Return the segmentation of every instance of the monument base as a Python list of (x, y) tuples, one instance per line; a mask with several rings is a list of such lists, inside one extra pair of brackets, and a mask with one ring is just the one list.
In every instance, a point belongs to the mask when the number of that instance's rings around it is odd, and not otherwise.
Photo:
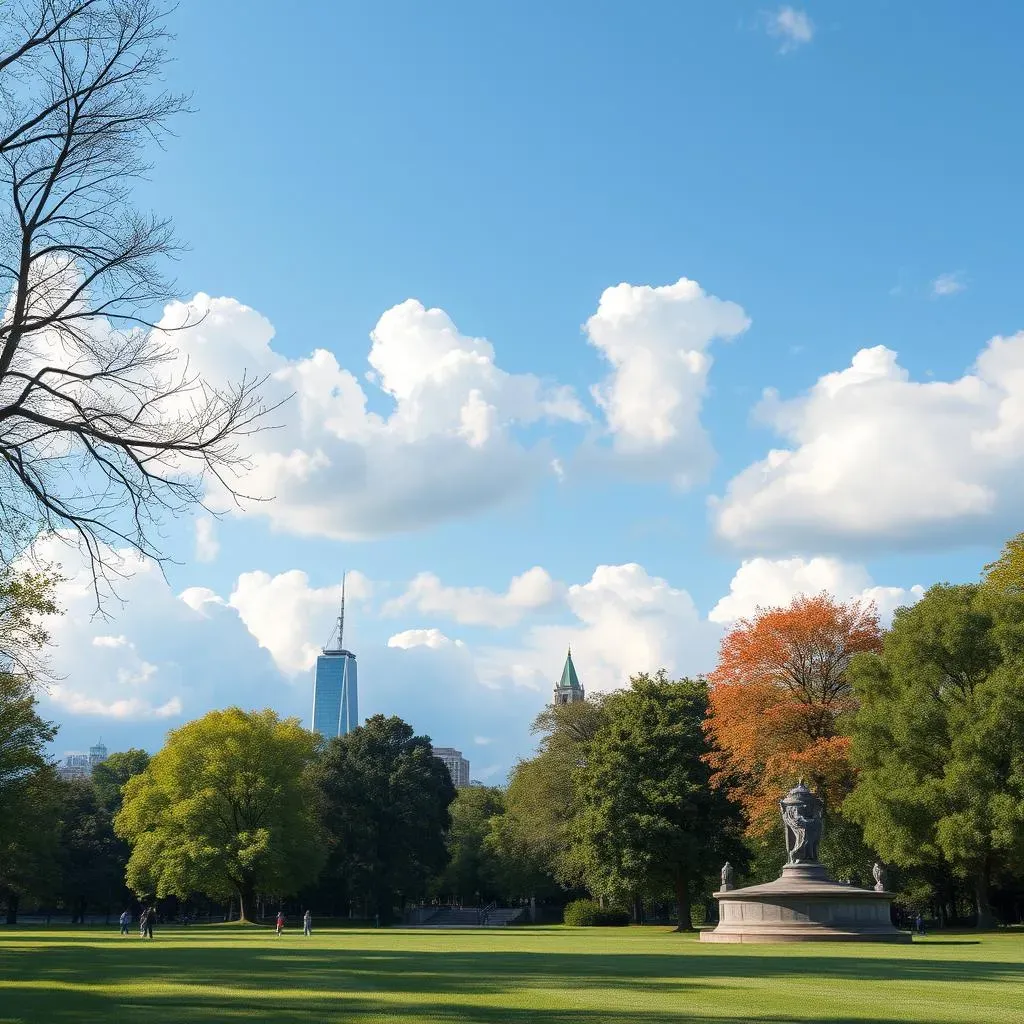
[(912, 942), (911, 934), (895, 928), (891, 922), (892, 893), (865, 889), (832, 881), (821, 864), (795, 864), (784, 867), (780, 879), (761, 885), (720, 891), (713, 894), (719, 902), (720, 922), (713, 930), (702, 930), (699, 939), (706, 942), (759, 943), (809, 941), (843, 941)]

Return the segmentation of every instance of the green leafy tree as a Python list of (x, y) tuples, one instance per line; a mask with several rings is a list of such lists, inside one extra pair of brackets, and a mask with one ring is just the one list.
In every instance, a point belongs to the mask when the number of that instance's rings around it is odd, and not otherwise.
[(127, 844), (114, 833), (112, 811), (103, 804), (91, 780), (70, 780), (62, 784), (61, 823), (59, 840), (60, 892), (64, 902), (71, 910), (72, 922), (84, 922), (87, 911), (93, 906), (109, 915), (114, 907), (125, 898), (125, 873), (129, 852)]
[(738, 860), (742, 850), (740, 813), (721, 790), (710, 787), (709, 745), (703, 724), (708, 710), (708, 688), (704, 680), (669, 680), (664, 670), (654, 676), (644, 673), (631, 678), (630, 688), (610, 694), (604, 704), (606, 720), (586, 746), (586, 753), (576, 772), (582, 806), (572, 827), (582, 851), (588, 885), (595, 894), (620, 899), (631, 894), (659, 898), (668, 891), (676, 901), (679, 930), (691, 930), (691, 901), (728, 856)]
[(520, 884), (532, 886), (529, 895), (540, 895), (545, 878), (567, 887), (579, 886), (583, 880), (583, 866), (572, 833), (572, 823), (580, 805), (576, 774), (589, 743), (605, 721), (602, 696), (565, 704), (548, 706), (535, 719), (531, 731), (540, 737), (537, 756), (519, 762), (514, 769), (505, 796), (505, 812), (493, 820), (490, 841), (510, 865), (520, 865)]
[(92, 781), (99, 805), (114, 814), (121, 808), (123, 796), (123, 788), (128, 780), (144, 771), (149, 766), (150, 756), (144, 749), (132, 748), (126, 751), (110, 754), (107, 760), (94, 766), (92, 773)]
[(449, 807), (457, 795), (447, 768), (434, 754), (429, 737), (414, 735), (412, 727), (399, 718), (376, 715), (345, 736), (330, 741), (315, 771), (330, 852), (328, 878), (350, 900), (365, 900), (371, 912), (379, 915), (382, 924), (391, 921), (396, 898), (417, 898), (426, 895), (430, 880), (443, 871), (448, 859), (446, 840), (451, 823)]
[(295, 719), (280, 720), (273, 711), (249, 712), (233, 708), (212, 712), (169, 733), (165, 746), (153, 757), (146, 769), (125, 784), (123, 805), (115, 819), (115, 831), (132, 846), (127, 871), (128, 884), (136, 893), (185, 898), (197, 891), (214, 898), (239, 897), (242, 921), (250, 919), (257, 891), (288, 896), (315, 878), (323, 862), (324, 849), (316, 818), (316, 792), (310, 777), (319, 741)]
[(914, 607), (898, 609), (880, 655), (867, 655), (855, 660), (850, 672), (861, 705), (854, 724), (853, 761), (859, 770), (857, 786), (844, 803), (843, 813), (862, 824), (866, 841), (892, 864), (940, 876), (945, 868), (972, 884), (978, 924), (990, 925), (989, 890), (995, 872), (1024, 861), (1024, 596), (974, 585), (934, 585)]
[(53, 594), (59, 578), (49, 570), (36, 571), (17, 570), (7, 563), (0, 566), (0, 824), (0, 896), (6, 904), (8, 922), (15, 923), (22, 896), (42, 893), (54, 882), (56, 842), (59, 814), (58, 780), (46, 756), (46, 746), (56, 736), (56, 726), (40, 717), (34, 687), (38, 674), (46, 672), (41, 652), (50, 639), (43, 618), (58, 612)]
[(983, 576), (983, 584), (990, 589), (1013, 592), (1019, 595), (1024, 594), (1024, 533), (1020, 533), (1006, 542), (998, 559), (984, 567)]
[(0, 669), (31, 679), (46, 675), (46, 663), (41, 654), (51, 639), (46, 624), (46, 618), (59, 613), (55, 595), (61, 577), (52, 567), (18, 568), (7, 562), (0, 562)]
[(478, 899), (486, 903), (508, 894), (503, 859), (500, 854), (488, 840), (492, 820), (504, 811), (504, 796), (502, 790), (492, 787), (473, 786), (460, 789), (450, 807), (451, 825), (447, 840), (449, 862), (432, 888), (441, 896), (454, 898), (468, 904)]
[(56, 894), (60, 879), (59, 841), (63, 810), (62, 793), (63, 785), (52, 766), (47, 765), (21, 778), (16, 785), (9, 786), (4, 796), (3, 826), (0, 830), (0, 901), (6, 905), (6, 922), (16, 925), (20, 904), (25, 897), (46, 898)]

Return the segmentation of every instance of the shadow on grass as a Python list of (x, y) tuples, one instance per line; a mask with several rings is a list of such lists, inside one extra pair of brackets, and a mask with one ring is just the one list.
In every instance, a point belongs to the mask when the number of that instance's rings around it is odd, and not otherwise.
[[(324, 948), (301, 945), (303, 940), (233, 945), (165, 945), (133, 939), (90, 944), (84, 935), (81, 943), (61, 937), (41, 947), (14, 943), (0, 948), (0, 1022), (67, 1024), (124, 1019), (171, 1024), (209, 1024), (237, 1020), (276, 1022), (418, 1019), (457, 1024), (607, 1024), (628, 1020), (649, 1024), (701, 1020), (714, 1024), (808, 1024), (822, 1018), (811, 1009), (804, 1015), (734, 1016), (725, 1011), (736, 988), (766, 987), (795, 977), (822, 977), (834, 981), (930, 982), (959, 999), (956, 986), (974, 982), (1024, 983), (1024, 963), (928, 958), (924, 942), (912, 957), (850, 957), (800, 951), (800, 955), (764, 952), (683, 948), (674, 953), (551, 952)], [(615, 1009), (517, 1009), (501, 1005), (512, 995), (535, 991), (568, 989), (611, 989), (608, 1001)], [(127, 982), (185, 985), (166, 995), (142, 989), (137, 996), (112, 986)], [(639, 1010), (635, 996), (654, 992), (672, 1001), (672, 1011)], [(837, 1024), (895, 1024), (896, 1017), (828, 1017)], [(687, 1004), (713, 1010), (721, 994), (721, 1014), (691, 1016)], [(488, 1005), (453, 1005), (447, 1000), (462, 997), (488, 1001)], [(88, 985), (112, 985), (106, 994), (88, 989)], [(401, 997), (395, 1001), (380, 998), (385, 992)], [(961, 944), (936, 940), (935, 945)]]

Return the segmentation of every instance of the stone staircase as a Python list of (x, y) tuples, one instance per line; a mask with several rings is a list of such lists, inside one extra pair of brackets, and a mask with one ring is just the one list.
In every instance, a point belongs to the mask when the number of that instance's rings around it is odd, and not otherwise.
[(447, 928), (503, 927), (516, 922), (525, 916), (526, 907), (510, 908), (489, 907), (485, 908), (455, 907), (441, 907), (420, 922), (416, 927)]

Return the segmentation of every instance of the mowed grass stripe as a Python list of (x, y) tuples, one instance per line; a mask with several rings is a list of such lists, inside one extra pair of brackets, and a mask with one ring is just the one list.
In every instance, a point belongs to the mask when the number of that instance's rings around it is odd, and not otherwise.
[(511, 929), (500, 931), (321, 930), (308, 940), (293, 929), (278, 939), (270, 929), (227, 925), (159, 930), (153, 943), (94, 929), (0, 929), (0, 1021), (11, 1024), (111, 1021), (130, 1014), (133, 1020), (202, 1024), (238, 1018), (264, 1022), (374, 1020), (579, 1024), (696, 1020), (720, 1022), (935, 1022), (1017, 1024), (1024, 1001), (1024, 933), (1008, 932), (985, 936), (945, 935), (901, 947), (847, 944), (819, 945), (727, 946), (702, 944), (664, 929)]

